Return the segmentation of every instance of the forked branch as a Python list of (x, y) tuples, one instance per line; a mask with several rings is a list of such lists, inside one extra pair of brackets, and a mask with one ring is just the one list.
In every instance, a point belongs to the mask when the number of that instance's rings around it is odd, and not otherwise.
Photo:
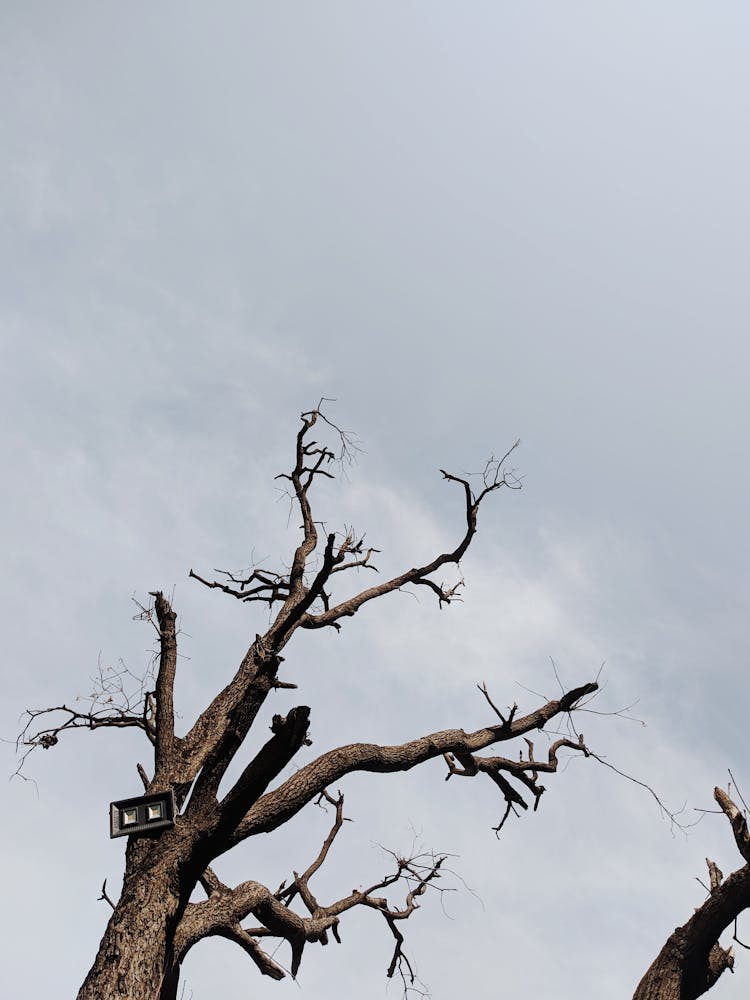
[[(295, 465), (291, 472), (280, 476), (291, 483), (292, 497), (302, 517), (302, 538), (295, 551), (288, 574), (255, 569), (247, 575), (229, 574), (228, 581), (208, 581), (191, 570), (191, 576), (205, 585), (223, 591), (244, 602), (263, 601), (272, 606), (280, 603), (269, 629), (252, 643), (231, 683), (206, 707), (182, 742), (178, 781), (186, 786), (203, 770), (198, 782), (198, 791), (217, 786), (231, 759), (243, 741), (269, 691), (278, 686), (276, 670), (286, 643), (297, 628), (341, 627), (340, 619), (354, 615), (366, 602), (395, 591), (408, 584), (426, 586), (436, 594), (440, 606), (455, 600), (463, 581), (447, 586), (432, 579), (433, 574), (446, 564), (458, 564), (475, 535), (479, 505), (488, 494), (504, 487), (520, 489), (520, 479), (504, 465), (518, 442), (499, 460), (490, 459), (481, 474), (481, 486), (475, 493), (468, 480), (443, 472), (444, 477), (462, 485), (466, 500), (466, 530), (456, 547), (419, 566), (335, 604), (328, 587), (334, 575), (350, 569), (375, 569), (371, 559), (378, 550), (364, 545), (363, 537), (357, 538), (351, 528), (343, 536), (328, 532), (322, 551), (317, 552), (314, 570), (311, 561), (318, 545), (318, 532), (308, 493), (318, 475), (330, 475), (327, 469), (337, 456), (333, 449), (310, 438), (311, 429), (322, 422), (335, 429), (341, 441), (341, 459), (355, 447), (350, 435), (336, 427), (321, 411), (322, 399), (317, 408), (303, 413), (296, 441)], [(222, 720), (232, 719), (228, 728)]]
[(560, 699), (550, 701), (523, 717), (468, 733), (461, 729), (442, 730), (400, 745), (392, 746), (359, 743), (343, 746), (328, 752), (301, 768), (274, 790), (263, 795), (249, 810), (227, 843), (226, 850), (247, 837), (275, 829), (287, 821), (328, 787), (336, 783), (347, 774), (357, 771), (388, 773), (409, 770), (426, 761), (449, 753), (455, 756), (474, 754), (496, 743), (515, 738), (542, 727), (555, 716), (573, 711), (580, 700), (598, 689), (598, 685), (592, 682), (571, 690)]
[[(637, 987), (633, 1000), (658, 1000), (666, 994), (662, 992), (670, 983), (680, 991), (669, 995), (679, 996), (683, 1000), (694, 1000), (712, 988), (724, 971), (733, 969), (735, 958), (733, 948), (724, 949), (719, 942), (720, 935), (731, 925), (735, 923), (735, 940), (737, 916), (750, 907), (750, 862), (723, 879), (723, 874), (713, 861), (706, 859), (709, 873), (708, 897), (688, 921), (673, 932)], [(746, 861), (750, 860), (750, 837), (745, 817), (727, 793), (717, 786), (714, 790), (714, 798), (730, 822), (739, 851)]]
[(64, 732), (83, 729), (94, 730), (105, 728), (137, 728), (143, 730), (152, 744), (156, 743), (155, 704), (153, 694), (145, 688), (153, 680), (149, 670), (139, 678), (123, 664), (118, 667), (99, 667), (97, 675), (92, 680), (93, 689), (90, 695), (75, 699), (87, 707), (81, 709), (64, 704), (38, 709), (26, 710), (23, 714), (24, 724), (15, 741), (19, 759), (15, 774), (23, 777), (23, 767), (29, 755), (37, 748), (49, 749), (56, 745)]
[(452, 550), (442, 553), (426, 564), (408, 570), (389, 580), (360, 592), (319, 614), (305, 613), (298, 623), (304, 628), (340, 627), (340, 619), (353, 616), (366, 602), (398, 590), (408, 584), (427, 586), (437, 595), (439, 607), (452, 602), (463, 583), (462, 579), (449, 588), (429, 578), (442, 567), (448, 564), (459, 564), (476, 533), (479, 506), (487, 495), (501, 488), (521, 489), (521, 482), (513, 470), (506, 470), (505, 462), (520, 443), (518, 440), (498, 462), (492, 459), (486, 464), (482, 477), (483, 488), (475, 494), (468, 480), (440, 470), (444, 478), (462, 485), (465, 498), (466, 531), (457, 546)]
[[(538, 807), (541, 796), (546, 789), (537, 780), (539, 773), (555, 773), (558, 768), (557, 751), (563, 747), (580, 751), (588, 758), (589, 752), (581, 733), (577, 742), (564, 738), (557, 740), (549, 747), (547, 761), (538, 761), (533, 757), (534, 743), (525, 738), (528, 750), (527, 759), (521, 753), (519, 761), (497, 756), (485, 757), (463, 753), (445, 753), (444, 758), (448, 766), (447, 780), (452, 776), (472, 777), (479, 773), (484, 773), (498, 786), (505, 800), (506, 809), (498, 825), (493, 828), (498, 835), (511, 812), (517, 815), (516, 806), (526, 810), (528, 806), (522, 795), (508, 780), (502, 772), (510, 775), (528, 789), (534, 797), (534, 812)], [(461, 767), (457, 766), (456, 760), (460, 761)]]
[[(218, 935), (237, 941), (264, 974), (280, 980), (285, 972), (261, 947), (259, 941), (267, 937), (281, 938), (289, 943), (291, 950), (291, 974), (296, 977), (306, 943), (316, 942), (326, 946), (329, 932), (340, 943), (340, 916), (357, 906), (370, 907), (382, 915), (395, 939), (394, 950), (387, 972), (389, 978), (399, 971), (406, 986), (414, 981), (413, 967), (403, 950), (404, 938), (398, 924), (409, 918), (419, 907), (419, 900), (437, 881), (446, 856), (420, 853), (405, 857), (386, 851), (394, 863), (394, 870), (365, 889), (356, 890), (329, 904), (321, 905), (309, 886), (310, 880), (328, 858), (331, 847), (344, 822), (342, 794), (334, 798), (325, 788), (319, 797), (335, 807), (334, 821), (319, 853), (302, 874), (295, 872), (288, 887), (284, 884), (273, 894), (260, 883), (247, 881), (231, 889), (220, 881), (211, 868), (206, 869), (200, 880), (207, 895), (206, 902), (189, 904), (177, 929), (175, 945), (181, 959), (193, 945), (203, 937)], [(393, 905), (381, 893), (400, 883), (406, 887), (404, 905)], [(295, 898), (299, 898), (308, 913), (305, 917), (290, 907)], [(251, 916), (259, 922), (259, 926), (243, 927), (241, 921)]]

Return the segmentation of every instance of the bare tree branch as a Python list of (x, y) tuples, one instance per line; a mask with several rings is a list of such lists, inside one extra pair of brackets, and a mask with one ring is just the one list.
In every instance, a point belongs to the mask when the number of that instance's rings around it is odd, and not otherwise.
[[(335, 820), (318, 855), (302, 874), (296, 873), (289, 887), (282, 885), (273, 896), (259, 883), (246, 881), (232, 890), (224, 885), (210, 868), (200, 878), (208, 897), (205, 903), (190, 904), (183, 915), (176, 937), (176, 947), (183, 956), (192, 945), (205, 936), (220, 934), (240, 943), (261, 968), (268, 957), (259, 947), (257, 938), (271, 936), (287, 939), (292, 949), (292, 974), (297, 975), (304, 945), (309, 942), (328, 943), (328, 930), (339, 943), (339, 917), (356, 906), (364, 906), (375, 910), (383, 916), (395, 939), (394, 951), (387, 972), (389, 978), (398, 969), (405, 983), (414, 981), (413, 968), (402, 947), (404, 939), (397, 923), (407, 919), (419, 908), (418, 900), (438, 878), (446, 855), (416, 854), (406, 858), (388, 851), (396, 870), (363, 890), (354, 890), (348, 895), (327, 905), (321, 905), (310, 889), (309, 882), (325, 861), (335, 838), (343, 824), (343, 795), (334, 798), (324, 789), (320, 797), (335, 806)], [(395, 885), (406, 882), (406, 898), (402, 907), (392, 906), (385, 897), (375, 894)], [(308, 912), (309, 917), (302, 917), (289, 907), (298, 895)], [(241, 928), (240, 921), (251, 914), (262, 923), (260, 927)], [(276, 975), (277, 967), (264, 973)]]
[[(733, 948), (725, 949), (719, 944), (719, 936), (734, 922), (736, 935), (736, 920), (740, 913), (750, 907), (750, 863), (745, 865), (724, 879), (721, 871), (713, 861), (706, 859), (710, 878), (709, 896), (685, 924), (675, 929), (642, 979), (634, 995), (634, 1000), (658, 1000), (666, 995), (678, 996), (683, 1000), (693, 1000), (709, 991), (726, 969), (733, 970), (735, 958)], [(745, 861), (750, 851), (750, 839), (745, 818), (727, 793), (717, 786), (714, 790), (714, 797), (731, 823), (737, 846)], [(680, 992), (665, 993), (669, 988)]]
[(176, 614), (161, 591), (155, 591), (150, 593), (154, 600), (154, 605), (159, 628), (160, 655), (155, 694), (156, 701), (155, 740), (155, 771), (154, 778), (157, 783), (165, 779), (167, 770), (171, 762), (175, 746), (174, 717), (174, 686), (177, 658), (176, 627)]
[[(295, 550), (289, 575), (267, 573), (251, 575), (261, 589), (252, 597), (272, 603), (285, 598), (265, 636), (256, 636), (232, 681), (212, 700), (183, 739), (175, 781), (187, 787), (201, 771), (195, 790), (202, 801), (211, 795), (250, 728), (269, 691), (277, 685), (276, 673), (284, 646), (297, 628), (340, 627), (339, 618), (354, 615), (363, 604), (409, 583), (428, 586), (437, 594), (441, 605), (455, 599), (460, 583), (448, 588), (426, 578), (447, 563), (457, 563), (468, 548), (476, 531), (478, 507), (486, 495), (502, 487), (520, 488), (520, 480), (503, 466), (517, 443), (499, 461), (489, 460), (482, 474), (482, 487), (475, 496), (468, 481), (443, 472), (445, 478), (462, 483), (467, 500), (465, 534), (455, 549), (374, 588), (370, 588), (331, 608), (326, 586), (333, 573), (360, 566), (371, 569), (370, 558), (375, 549), (365, 549), (350, 529), (337, 545), (334, 532), (327, 535), (320, 566), (309, 583), (305, 583), (309, 560), (319, 541), (308, 492), (316, 476), (325, 472), (323, 467), (335, 459), (333, 450), (307, 437), (320, 418), (339, 433), (344, 455), (351, 446), (351, 437), (337, 427), (317, 409), (301, 414), (302, 424), (296, 438), (296, 463), (290, 474), (281, 477), (290, 480), (302, 519), (303, 538)], [(248, 599), (240, 578), (233, 588), (224, 583), (210, 583), (191, 571), (191, 575), (205, 584), (228, 592), (238, 599)], [(311, 609), (318, 599), (325, 609), (316, 615)]]
[[(246, 735), (269, 691), (278, 685), (275, 672), (283, 658), (280, 654), (303, 615), (316, 599), (324, 595), (324, 584), (334, 566), (342, 563), (355, 545), (349, 537), (335, 550), (335, 536), (328, 536), (322, 568), (309, 588), (305, 583), (306, 562), (317, 546), (317, 531), (308, 498), (308, 491), (316, 475), (324, 473), (322, 466), (337, 457), (331, 449), (305, 438), (320, 417), (338, 432), (341, 441), (343, 458), (355, 446), (352, 437), (325, 418), (318, 408), (301, 415), (302, 425), (297, 435), (295, 465), (290, 475), (281, 476), (291, 481), (302, 518), (303, 538), (295, 551), (289, 576), (259, 570), (246, 579), (258, 581), (260, 590), (250, 596), (242, 589), (243, 581), (234, 580), (236, 587), (206, 581), (191, 570), (190, 575), (206, 585), (223, 590), (242, 600), (255, 599), (268, 601), (269, 605), (284, 600), (265, 636), (256, 635), (232, 681), (218, 694), (201, 714), (185, 737), (181, 747), (178, 782), (188, 785), (202, 769), (212, 773), (201, 782), (216, 785)], [(196, 789), (202, 796), (207, 791), (201, 786)]]
[(209, 867), (200, 879), (212, 905), (189, 904), (178, 926), (175, 938), (175, 947), (182, 961), (190, 948), (207, 936), (222, 936), (239, 945), (246, 952), (262, 974), (278, 980), (285, 977), (285, 971), (260, 948), (258, 941), (242, 927), (229, 902), (230, 891), (215, 875)]
[(108, 894), (106, 890), (106, 878), (102, 885), (101, 895), (98, 897), (98, 901), (106, 901), (113, 910), (116, 908), (116, 904), (112, 900)]
[(271, 728), (273, 735), (248, 765), (219, 805), (217, 820), (210, 834), (213, 840), (222, 838), (228, 830), (233, 830), (246, 811), (263, 793), (269, 784), (286, 766), (303, 744), (310, 742), (307, 737), (310, 710), (308, 706), (299, 706), (290, 710), (286, 717), (274, 715)]
[(542, 727), (555, 716), (573, 710), (580, 699), (596, 690), (596, 684), (590, 683), (569, 691), (562, 699), (550, 701), (533, 712), (512, 722), (488, 727), (468, 734), (461, 729), (439, 731), (398, 746), (382, 746), (375, 744), (351, 744), (328, 752), (295, 773), (277, 789), (262, 796), (248, 812), (228, 841), (227, 849), (246, 837), (275, 829), (287, 821), (323, 790), (353, 771), (367, 771), (385, 773), (408, 770), (428, 760), (449, 753), (456, 755), (475, 753), (497, 742), (505, 741)]
[(215, 570), (219, 573), (227, 577), (235, 586), (205, 579), (191, 569), (188, 575), (210, 589), (218, 589), (246, 603), (254, 601), (268, 603), (269, 607), (278, 602), (284, 602), (289, 596), (289, 581), (281, 574), (264, 571), (253, 570), (249, 576), (239, 577), (229, 571)]
[(717, 786), (714, 790), (714, 798), (730, 821), (738, 849), (746, 862), (750, 862), (750, 835), (745, 817), (726, 792)]
[[(31, 709), (25, 711), (26, 721), (15, 742), (20, 756), (15, 774), (20, 775), (30, 753), (39, 748), (49, 749), (57, 744), (61, 734), (67, 731), (81, 729), (94, 730), (104, 728), (138, 728), (143, 730), (153, 744), (155, 738), (153, 725), (141, 716), (135, 716), (122, 709), (115, 708), (111, 709), (99, 708), (86, 712), (82, 712), (63, 704), (42, 709)], [(53, 718), (59, 714), (63, 719), (45, 727), (35, 725), (38, 719), (49, 717)]]
[(182, 918), (175, 937), (176, 946), (182, 954), (201, 937), (217, 933), (219, 927), (233, 927), (251, 913), (274, 936), (283, 937), (290, 943), (292, 950), (292, 975), (296, 976), (306, 942), (320, 941), (325, 932), (339, 920), (335, 915), (316, 918), (303, 918), (281, 902), (261, 883), (247, 880), (231, 890), (220, 886), (216, 888), (205, 902), (188, 905)]
[(65, 731), (82, 729), (91, 730), (106, 728), (138, 728), (144, 731), (151, 744), (155, 744), (156, 736), (153, 712), (149, 710), (149, 694), (146, 689), (153, 679), (151, 664), (141, 675), (134, 674), (121, 660), (118, 666), (104, 666), (99, 662), (96, 673), (91, 679), (92, 692), (85, 696), (78, 696), (75, 700), (87, 707), (82, 709), (63, 704), (44, 708), (27, 710), (23, 713), (24, 725), (14, 742), (20, 758), (15, 774), (23, 778), (23, 768), (30, 754), (37, 748), (49, 749), (57, 744), (60, 737)]
[(492, 461), (487, 464), (483, 477), (484, 487), (478, 494), (474, 495), (468, 480), (452, 475), (444, 470), (440, 470), (445, 479), (459, 483), (463, 486), (466, 504), (466, 532), (456, 548), (438, 556), (425, 565), (413, 568), (379, 585), (366, 589), (318, 615), (306, 614), (299, 623), (305, 628), (339, 627), (340, 618), (353, 616), (360, 607), (369, 601), (395, 591), (408, 584), (426, 585), (437, 594), (439, 606), (454, 599), (461, 582), (447, 589), (427, 578), (448, 563), (458, 564), (468, 548), (477, 530), (477, 517), (480, 503), (486, 495), (503, 487), (518, 489), (522, 485), (514, 473), (505, 471), (504, 463), (520, 442), (516, 442), (499, 462)]
[[(515, 805), (526, 810), (527, 804), (521, 795), (500, 772), (508, 772), (530, 790), (534, 797), (534, 811), (546, 787), (537, 783), (538, 772), (553, 773), (558, 769), (557, 751), (563, 747), (581, 751), (586, 757), (590, 755), (581, 734), (577, 743), (565, 738), (556, 740), (548, 749), (548, 760), (544, 762), (536, 761), (533, 756), (534, 744), (525, 738), (528, 748), (528, 758), (524, 760), (523, 755), (518, 761), (500, 757), (479, 757), (472, 754), (447, 752), (443, 755), (449, 768), (446, 780), (453, 775), (472, 777), (479, 773), (485, 773), (500, 789), (503, 794), (506, 804), (504, 815), (494, 830), (498, 835), (511, 811), (515, 812)], [(457, 758), (462, 765), (459, 769), (455, 762)]]

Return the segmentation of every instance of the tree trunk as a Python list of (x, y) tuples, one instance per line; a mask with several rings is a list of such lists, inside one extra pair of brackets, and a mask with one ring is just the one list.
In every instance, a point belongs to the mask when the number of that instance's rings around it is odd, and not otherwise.
[(633, 1000), (694, 1000), (710, 990), (724, 970), (733, 966), (732, 949), (725, 950), (717, 942), (709, 949), (699, 943), (691, 942), (687, 926), (676, 928), (646, 973), (636, 989)]
[(77, 1000), (162, 1000), (175, 991), (180, 968), (175, 965), (172, 945), (174, 931), (181, 907), (179, 897), (173, 890), (174, 883), (166, 869), (145, 871), (136, 866), (125, 878), (121, 897), (110, 919), (94, 963), (78, 994)]

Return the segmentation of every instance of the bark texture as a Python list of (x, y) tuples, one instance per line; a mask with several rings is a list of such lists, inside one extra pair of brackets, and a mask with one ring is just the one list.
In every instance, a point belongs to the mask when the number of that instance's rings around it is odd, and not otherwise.
[(128, 851), (125, 877), (121, 896), (110, 918), (93, 965), (78, 994), (78, 1000), (114, 1000), (121, 997), (130, 1000), (154, 1000), (154, 996), (166, 1000), (166, 993), (163, 989), (165, 979), (174, 967), (173, 937), (180, 905), (177, 876), (163, 859), (149, 864), (149, 855), (153, 854), (155, 845), (134, 841)]
[[(687, 922), (674, 930), (637, 987), (633, 1000), (693, 1000), (709, 991), (727, 969), (733, 971), (734, 949), (721, 947), (719, 937), (750, 904), (750, 863), (746, 864), (725, 879), (714, 861), (706, 859), (710, 881), (709, 896)], [(731, 823), (736, 843), (743, 858), (750, 862), (750, 835), (745, 817), (726, 792), (718, 787), (713, 790), (715, 799)]]

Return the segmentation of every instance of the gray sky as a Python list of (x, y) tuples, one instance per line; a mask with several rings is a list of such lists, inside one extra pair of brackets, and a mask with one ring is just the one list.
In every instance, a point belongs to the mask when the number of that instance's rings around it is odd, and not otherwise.
[[(653, 787), (691, 822), (731, 767), (746, 793), (747, 660), (748, 340), (750, 12), (744, 3), (287, 3), (4, 2), (0, 11), (2, 363), (3, 547), (5, 554), (3, 736), (15, 736), (19, 711), (85, 695), (98, 661), (143, 669), (152, 639), (132, 617), (131, 596), (173, 587), (184, 630), (178, 696), (185, 727), (234, 667), (265, 616), (188, 582), (186, 570), (247, 566), (253, 551), (276, 567), (297, 541), (272, 476), (288, 468), (300, 411), (331, 395), (331, 416), (360, 437), (364, 450), (346, 482), (320, 490), (318, 516), (337, 527), (353, 521), (380, 548), (383, 573), (405, 568), (456, 541), (462, 500), (436, 470), (474, 471), (520, 436), (524, 491), (491, 497), (465, 565), (465, 602), (439, 612), (428, 598), (397, 595), (365, 610), (337, 636), (310, 634), (292, 642), (285, 668), (312, 709), (313, 754), (354, 738), (398, 742), (444, 726), (477, 727), (488, 720), (474, 683), (485, 679), (498, 702), (537, 703), (519, 684), (555, 696), (551, 656), (569, 686), (591, 679), (605, 661), (603, 711), (641, 699), (634, 713), (648, 725), (583, 715), (581, 724), (592, 748)], [(371, 776), (344, 784), (348, 824), (320, 886), (334, 896), (385, 873), (378, 843), (401, 850), (417, 842), (459, 855), (452, 864), (472, 889), (429, 901), (408, 925), (408, 946), (436, 1000), (522, 995), (547, 1000), (614, 1000), (628, 995), (671, 931), (701, 903), (706, 854), (728, 872), (741, 865), (727, 822), (710, 814), (688, 837), (673, 836), (648, 793), (594, 763), (575, 760), (548, 784), (540, 809), (492, 835), (502, 803), (478, 781), (444, 783), (440, 765), (395, 778)], [(28, 763), (34, 785), (13, 781), (4, 790), (4, 976), (9, 996), (73, 997), (92, 960), (108, 914), (98, 896), (103, 878), (114, 893), (122, 871), (122, 842), (107, 840), (107, 801), (139, 792), (135, 763), (148, 753), (131, 734), (76, 734)], [(386, 930), (367, 912), (344, 923), (341, 946), (308, 949), (297, 984), (263, 981), (238, 950), (222, 942), (203, 943), (185, 964), (186, 999), (288, 996), (383, 998), (391, 944)], [(269, 842), (248, 844), (219, 866), (228, 879), (259, 878), (275, 885), (314, 856), (329, 818), (311, 809)], [(743, 953), (714, 996), (746, 995), (750, 963)], [(268, 714), (295, 702), (279, 694)]]

